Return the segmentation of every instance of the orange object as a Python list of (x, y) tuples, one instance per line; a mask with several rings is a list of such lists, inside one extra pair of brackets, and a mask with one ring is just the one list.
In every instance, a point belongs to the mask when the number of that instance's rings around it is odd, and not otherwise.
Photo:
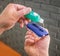
[(3, 42), (0, 41), (0, 56), (21, 56), (21, 55), (11, 48), (3, 43)]

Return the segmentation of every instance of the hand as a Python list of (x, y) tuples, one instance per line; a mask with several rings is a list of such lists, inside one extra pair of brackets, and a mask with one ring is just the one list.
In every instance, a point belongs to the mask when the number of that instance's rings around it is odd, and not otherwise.
[(29, 30), (30, 31), (27, 31), (25, 38), (25, 44), (24, 48), (26, 52), (29, 56), (49, 56), (48, 51), (49, 49), (50, 37), (49, 35), (41, 38), (42, 37), (38, 37), (36, 34)]
[[(28, 14), (31, 11), (31, 8), (22, 5), (19, 5), (19, 4), (12, 4), (11, 2), (10, 4), (7, 5), (7, 7), (5, 8), (4, 11), (1, 13), (1, 15), (0, 15), (0, 29), (2, 28), (2, 31), (11, 29), (15, 24), (18, 21), (22, 27), (23, 24), (21, 19), (23, 19), (25, 14)], [(1, 30), (0, 31), (1, 31)]]

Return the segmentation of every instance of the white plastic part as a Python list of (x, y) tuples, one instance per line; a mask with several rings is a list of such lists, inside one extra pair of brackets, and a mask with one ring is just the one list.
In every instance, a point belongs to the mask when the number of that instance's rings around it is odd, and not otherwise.
[(39, 22), (41, 23), (44, 23), (44, 21), (41, 17)]

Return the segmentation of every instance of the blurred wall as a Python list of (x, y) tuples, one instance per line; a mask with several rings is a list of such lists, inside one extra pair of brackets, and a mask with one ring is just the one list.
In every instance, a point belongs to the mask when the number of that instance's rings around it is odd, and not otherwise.
[[(50, 51), (49, 52), (50, 56), (60, 56), (60, 0), (0, 0), (0, 13), (1, 13), (7, 4), (11, 2), (22, 4), (30, 7), (34, 9), (33, 10), (40, 14), (41, 16), (45, 21), (45, 27), (48, 28), (48, 29), (50, 33), (51, 38), (50, 49), (49, 47)], [(26, 31), (25, 27), (22, 29), (20, 28), (18, 23), (17, 22), (16, 26), (15, 26), (10, 30), (5, 32), (0, 36), (0, 40), (4, 42), (4, 43), (8, 45), (12, 48), (16, 50), (17, 52), (22, 53), (23, 56), (27, 56), (24, 50), (24, 38)]]

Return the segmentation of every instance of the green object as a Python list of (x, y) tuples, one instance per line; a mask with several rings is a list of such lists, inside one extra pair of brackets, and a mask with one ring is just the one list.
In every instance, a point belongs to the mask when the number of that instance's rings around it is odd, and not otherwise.
[(40, 16), (40, 15), (33, 11), (29, 12), (31, 13), (25, 15), (25, 18), (29, 19), (33, 22), (43, 22), (43, 20)]

